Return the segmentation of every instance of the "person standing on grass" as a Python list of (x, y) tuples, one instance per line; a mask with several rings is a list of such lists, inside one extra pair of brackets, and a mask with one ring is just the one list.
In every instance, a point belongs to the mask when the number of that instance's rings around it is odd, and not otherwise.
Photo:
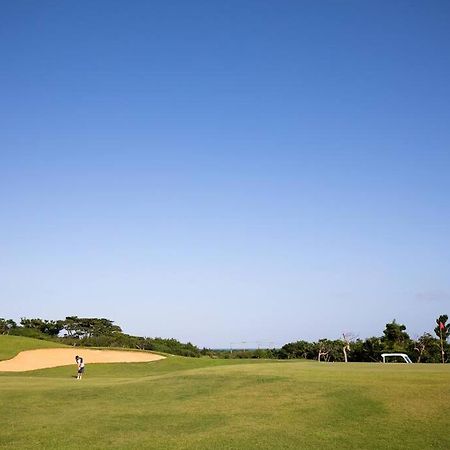
[(85, 367), (84, 363), (83, 358), (77, 355), (75, 358), (77, 365), (78, 368), (77, 373), (77, 379), (80, 380), (82, 379), (82, 376), (84, 372), (84, 367)]

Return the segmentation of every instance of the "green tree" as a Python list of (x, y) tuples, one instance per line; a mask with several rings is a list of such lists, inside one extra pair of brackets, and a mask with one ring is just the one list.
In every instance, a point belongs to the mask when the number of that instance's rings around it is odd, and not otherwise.
[(385, 350), (385, 345), (380, 337), (369, 337), (364, 340), (358, 339), (352, 344), (352, 351), (349, 356), (349, 361), (368, 362), (379, 362), (381, 358), (381, 353)]
[(440, 315), (436, 320), (437, 325), (434, 329), (435, 333), (440, 339), (441, 354), (442, 363), (445, 363), (445, 345), (447, 340), (450, 335), (450, 324), (447, 324), (448, 319), (448, 315)]
[(342, 349), (343, 341), (339, 340), (320, 339), (315, 345), (316, 352), (318, 361), (323, 361), (327, 362), (334, 361), (343, 361), (342, 353)]
[(395, 319), (390, 323), (386, 324), (386, 328), (383, 332), (384, 336), (383, 335), (382, 340), (385, 346), (385, 350), (388, 350), (396, 352), (402, 352), (407, 351), (410, 347), (411, 341), (409, 336), (406, 332), (406, 326), (402, 324), (397, 323)]
[(311, 359), (315, 358), (316, 351), (313, 344), (303, 340), (293, 342), (286, 344), (280, 349), (279, 353), (279, 357), (282, 359), (300, 358)]
[(80, 318), (76, 316), (68, 316), (62, 323), (63, 329), (67, 332), (67, 336), (69, 337), (81, 339), (88, 339), (93, 337), (108, 336), (112, 336), (122, 331), (118, 325), (114, 325), (114, 322), (105, 318)]
[(36, 330), (44, 334), (51, 336), (58, 336), (64, 325), (63, 321), (59, 320), (56, 321), (52, 320), (45, 320), (38, 318), (34, 318), (30, 319), (26, 318), (21, 318), (20, 324), (25, 328)]
[(11, 330), (17, 327), (17, 324), (12, 319), (8, 319), (0, 318), (0, 334), (5, 335), (9, 334)]
[(418, 354), (417, 361), (418, 363), (425, 362), (439, 362), (440, 358), (440, 349), (439, 340), (435, 338), (429, 333), (425, 333), (417, 339), (414, 343), (414, 349)]

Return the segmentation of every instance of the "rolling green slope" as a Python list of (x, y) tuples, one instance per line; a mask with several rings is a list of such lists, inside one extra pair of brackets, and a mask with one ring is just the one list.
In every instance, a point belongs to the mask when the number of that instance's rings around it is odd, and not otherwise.
[(66, 347), (62, 344), (56, 343), (49, 341), (42, 340), (19, 336), (0, 335), (0, 360), (10, 359), (20, 352), (26, 350), (30, 350), (42, 348), (51, 348)]
[(110, 364), (88, 365), (83, 381), (73, 379), (73, 367), (61, 367), (38, 371), (28, 374), (0, 374), (0, 413), (3, 421), (0, 430), (0, 448), (79, 449), (190, 449), (194, 450), (231, 449), (444, 449), (450, 448), (450, 438), (447, 431), (450, 426), (450, 365), (348, 364), (293, 361), (235, 361), (170, 357), (165, 360), (149, 363)]

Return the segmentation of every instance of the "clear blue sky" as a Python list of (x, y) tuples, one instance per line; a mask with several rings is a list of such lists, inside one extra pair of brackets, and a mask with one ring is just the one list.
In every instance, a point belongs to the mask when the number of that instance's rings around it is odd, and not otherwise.
[(345, 330), (363, 337), (381, 334), (385, 323), (395, 318), (406, 324), (412, 336), (432, 329), (436, 315), (450, 312), (450, 7), (447, 1), (140, 1), (11, 1), (0, 2), (0, 316), (59, 318), (69, 315), (109, 317), (130, 333), (177, 338), (204, 346), (225, 346), (238, 341), (269, 341), (280, 344), (297, 339), (337, 338)]

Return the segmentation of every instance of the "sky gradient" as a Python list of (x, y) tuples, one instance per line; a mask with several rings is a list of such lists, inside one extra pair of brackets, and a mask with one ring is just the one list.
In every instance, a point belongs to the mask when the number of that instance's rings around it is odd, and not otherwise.
[(231, 342), (272, 342), (277, 346), (296, 339), (338, 338), (344, 330), (362, 337), (381, 334), (385, 324), (396, 317), (413, 337), (433, 328), (436, 316), (450, 311), (450, 7), (447, 1), (321, 1), (157, 1), (39, 1), (1, 1), (0, 7), (0, 318), (40, 317), (54, 319), (71, 315), (108, 317), (130, 334), (173, 337), (202, 346), (225, 347)]

